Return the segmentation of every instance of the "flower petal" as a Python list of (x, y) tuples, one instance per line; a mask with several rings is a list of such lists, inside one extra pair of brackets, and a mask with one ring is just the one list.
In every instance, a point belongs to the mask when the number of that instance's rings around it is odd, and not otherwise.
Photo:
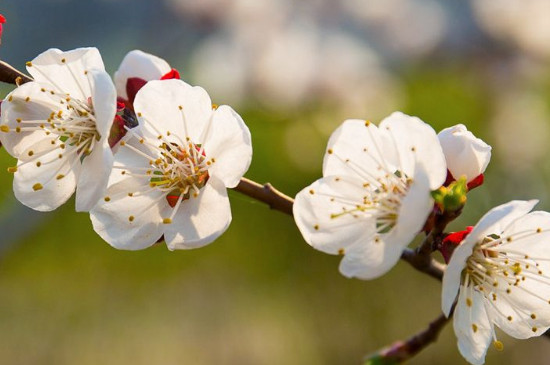
[(380, 123), (380, 129), (386, 129), (393, 138), (395, 147), (398, 151), (398, 156), (402, 171), (408, 176), (414, 176), (415, 169), (418, 163), (422, 163), (426, 169), (432, 191), (438, 188), (445, 182), (447, 172), (445, 158), (438, 139), (433, 128), (416, 117), (409, 116), (400, 112), (394, 112)]
[(85, 212), (90, 210), (104, 195), (113, 164), (113, 155), (106, 138), (103, 142), (98, 142), (89, 155), (84, 158), (78, 179), (76, 193), (76, 212)]
[(115, 88), (109, 75), (105, 71), (99, 70), (89, 70), (88, 75), (91, 87), (91, 95), (96, 121), (96, 128), (102, 139), (107, 139), (116, 113), (117, 107), (116, 99), (117, 97)]
[(508, 225), (516, 219), (525, 215), (538, 203), (538, 200), (530, 200), (528, 201), (511, 201), (505, 204), (495, 207), (485, 214), (474, 227), (471, 233), (466, 237), (466, 241), (482, 241), (484, 237), (493, 234), (499, 234), (505, 230)]
[(431, 214), (433, 207), (433, 200), (431, 197), (431, 190), (429, 184), (429, 178), (424, 166), (421, 163), (416, 169), (413, 179), (405, 196), (401, 202), (396, 223), (392, 230), (394, 237), (403, 248), (407, 246), (413, 239), (423, 228), (429, 215)]
[(471, 287), (461, 287), (458, 301), (455, 309), (453, 323), (454, 331), (458, 340), (458, 347), (460, 352), (465, 359), (472, 364), (477, 365), (483, 365), (485, 356), (493, 336), (493, 330), (487, 312), (485, 308), (483, 295)]
[(219, 107), (215, 112), (211, 121), (210, 132), (206, 137), (204, 144), (204, 148), (208, 158), (217, 161), (209, 168), (209, 174), (218, 178), (229, 188), (235, 187), (250, 165), (252, 154), (251, 138), (249, 130), (240, 116), (231, 108), (231, 107), (223, 105)]
[(171, 223), (165, 226), (165, 240), (169, 250), (198, 248), (210, 243), (226, 231), (232, 219), (230, 207), (226, 189), (223, 183), (212, 176), (196, 198), (192, 197), (189, 200), (182, 202)]
[[(79, 168), (79, 162), (72, 158), (58, 158), (61, 149), (53, 147), (51, 143), (52, 139), (44, 139), (27, 150), (27, 156), (25, 160), (18, 163), (17, 171), (14, 176), (14, 181), (13, 185), (16, 198), (25, 205), (33, 209), (40, 211), (50, 211), (55, 209), (67, 201), (75, 191), (76, 181), (76, 172)], [(32, 151), (32, 156), (30, 156), (30, 151)]]
[(461, 283), (461, 275), (467, 260), (471, 256), (474, 247), (477, 241), (473, 240), (465, 240), (455, 249), (444, 273), (442, 283), (442, 310), (445, 315), (449, 317), (452, 306), (457, 296)]
[(136, 77), (146, 81), (155, 80), (160, 80), (162, 76), (171, 71), (170, 65), (164, 60), (158, 57), (140, 50), (132, 50), (124, 58), (118, 69), (114, 75), (114, 79), (118, 96), (128, 100), (126, 85), (128, 78)]
[(395, 148), (388, 134), (381, 130), (372, 123), (361, 120), (346, 120), (342, 125), (333, 132), (329, 140), (323, 163), (323, 175), (353, 176), (366, 182), (374, 182), (379, 178), (388, 173), (394, 173), (397, 168), (395, 159), (396, 155)]
[(165, 228), (162, 222), (163, 209), (169, 205), (157, 203), (163, 201), (165, 193), (155, 190), (151, 191), (147, 194), (134, 193), (143, 189), (143, 179), (128, 178), (108, 187), (105, 198), (100, 200), (96, 206), (90, 212), (90, 216), (94, 229), (104, 240), (117, 249), (132, 250), (143, 249), (152, 245), (160, 239)]
[(199, 87), (193, 87), (178, 79), (156, 80), (148, 82), (137, 94), (133, 104), (145, 137), (154, 139), (161, 135), (165, 137), (171, 133), (172, 139), (180, 138), (174, 142), (182, 144), (189, 137), (192, 143), (203, 143), (207, 126), (213, 113), (211, 101), (205, 90)]
[(362, 186), (362, 182), (353, 177), (347, 176), (328, 176), (318, 180), (298, 193), (293, 206), (293, 212), (296, 223), (306, 242), (318, 250), (331, 254), (340, 254), (355, 242), (360, 241), (364, 242), (370, 239), (376, 232), (376, 220), (362, 214), (353, 214), (352, 211), (359, 205), (363, 203), (363, 196), (368, 195), (368, 188)]
[(392, 232), (376, 236), (372, 236), (368, 239), (359, 241), (346, 250), (345, 256), (341, 261), (339, 269), (342, 274), (347, 277), (354, 277), (366, 280), (377, 278), (385, 274), (398, 262), (403, 250), (403, 246), (400, 242), (396, 242), (396, 236)]
[(32, 75), (35, 81), (53, 85), (58, 92), (69, 95), (74, 98), (85, 101), (91, 94), (90, 86), (86, 76), (86, 72), (92, 69), (104, 70), (104, 65), (98, 50), (93, 48), (80, 48), (65, 52), (58, 49), (50, 49), (44, 52), (35, 58), (27, 68), (28, 72)]
[(20, 128), (37, 127), (41, 125), (48, 125), (47, 120), (50, 116), (52, 112), (58, 112), (60, 96), (50, 94), (47, 89), (48, 85), (43, 85), (36, 82), (30, 82), (18, 87), (8, 95), (2, 103), (2, 111), (1, 115), (2, 125), (6, 125), (11, 129), (9, 133), (0, 132), (0, 141), (9, 154), (17, 158), (24, 151), (47, 136), (44, 130), (16, 132), (16, 128)]

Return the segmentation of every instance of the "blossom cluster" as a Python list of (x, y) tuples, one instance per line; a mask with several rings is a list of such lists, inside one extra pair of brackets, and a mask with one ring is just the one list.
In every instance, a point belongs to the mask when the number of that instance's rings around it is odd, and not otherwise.
[[(419, 233), (431, 231), (434, 219), (449, 213), (459, 213), (463, 208), (468, 191), (482, 184), (491, 155), (491, 147), (468, 131), (464, 125), (457, 125), (443, 130), (438, 134), (420, 119), (396, 112), (382, 121), (378, 127), (369, 121), (347, 120), (331, 135), (323, 163), (323, 177), (298, 193), (293, 208), (296, 222), (304, 238), (311, 246), (325, 253), (343, 255), (339, 269), (344, 276), (365, 279), (377, 278), (388, 272), (397, 262), (406, 248)], [(517, 339), (541, 335), (550, 327), (550, 253), (548, 246), (550, 237), (550, 213), (539, 211), (529, 213), (538, 201), (511, 201), (492, 209), (474, 226), (463, 231), (445, 235), (439, 248), (448, 265), (443, 278), (442, 309), (448, 318), (454, 311), (454, 328), (460, 353), (472, 364), (483, 364), (490, 342), (499, 350), (504, 346), (496, 338), (495, 325)]]
[[(232, 219), (227, 189), (236, 187), (250, 165), (252, 156), (251, 135), (243, 120), (230, 106), (213, 104), (205, 89), (182, 82), (179, 73), (164, 60), (138, 50), (128, 53), (112, 79), (105, 70), (99, 51), (94, 48), (81, 48), (66, 52), (51, 48), (26, 64), (32, 81), (20, 85), (5, 97), (1, 106), (0, 141), (7, 152), (17, 159), (17, 165), (7, 170), (14, 174), (13, 189), (17, 200), (38, 211), (51, 211), (62, 205), (75, 193), (76, 211), (89, 212), (94, 231), (113, 247), (128, 250), (143, 249), (163, 240), (171, 250), (197, 248), (212, 242), (227, 229)], [(491, 341), (498, 349), (502, 347), (495, 334), (495, 325), (518, 339), (540, 335), (550, 327), (550, 253), (546, 247), (550, 234), (550, 213), (539, 211), (531, 212), (537, 201), (512, 201), (492, 209), (473, 227), (449, 234), (435, 230), (442, 217), (457, 216), (465, 205), (467, 192), (482, 184), (491, 155), (491, 147), (460, 124), (438, 132), (418, 118), (395, 111), (378, 125), (366, 120), (346, 120), (330, 137), (322, 167), (323, 177), (297, 193), (293, 207), (295, 221), (306, 242), (320, 251), (341, 256), (340, 272), (347, 277), (374, 280), (391, 270), (419, 233), (438, 234), (439, 249), (448, 265), (443, 278), (442, 309), (447, 317), (452, 315), (460, 353), (472, 364), (482, 364)]]
[(148, 247), (163, 238), (170, 249), (195, 248), (211, 242), (226, 230), (232, 218), (226, 188), (235, 187), (250, 165), (252, 154), (250, 132), (238, 114), (229, 106), (214, 106), (204, 88), (190, 85), (179, 79), (179, 73), (158, 57), (135, 50), (126, 55), (112, 82), (105, 70), (101, 56), (96, 48), (83, 48), (65, 52), (52, 48), (26, 64), (33, 80), (18, 87), (6, 96), (2, 104), (0, 141), (8, 153), (18, 159), (17, 165), (8, 169), (14, 173), (14, 193), (18, 200), (35, 210), (50, 211), (65, 203), (76, 191), (76, 211), (89, 211), (95, 231), (115, 248), (134, 250)]

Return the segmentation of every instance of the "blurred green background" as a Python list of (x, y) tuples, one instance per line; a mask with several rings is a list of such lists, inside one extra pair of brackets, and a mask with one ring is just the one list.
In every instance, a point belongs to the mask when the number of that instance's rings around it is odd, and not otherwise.
[[(112, 74), (127, 51), (138, 48), (166, 59), (188, 82), (206, 87), (216, 104), (229, 103), (240, 112), (252, 132), (254, 156), (247, 178), (270, 183), (291, 196), (320, 176), (323, 153), (329, 135), (345, 118), (364, 118), (377, 122), (396, 109), (418, 116), (438, 130), (461, 122), (494, 147), (485, 185), (470, 193), (465, 213), (451, 228), (474, 224), (489, 208), (512, 199), (540, 198), (539, 209), (550, 209), (549, 193), (550, 77), (548, 65), (550, 57), (550, 1), (524, 0), (520, 8), (516, 2), (438, 2), (434, 0), (310, 0), (299, 2), (280, 0), (88, 0), (3, 1), (0, 11), (6, 18), (0, 58), (21, 69), (25, 62), (52, 46), (66, 50), (81, 46), (98, 46)], [(338, 258), (314, 250), (303, 241), (291, 218), (235, 192), (230, 192), (234, 220), (227, 232), (210, 246), (192, 251), (169, 252), (163, 244), (138, 252), (116, 251), (94, 234), (87, 214), (75, 214), (73, 200), (53, 213), (42, 214), (29, 211), (13, 198), (10, 173), (0, 175), (0, 364), (29, 364), (359, 364), (363, 356), (422, 329), (440, 313), (440, 283), (401, 263), (387, 275), (375, 281), (349, 280), (338, 274)], [(518, 341), (498, 332), (506, 347), (503, 353), (490, 348), (486, 364), (548, 364), (550, 341), (546, 338)], [(466, 364), (457, 351), (452, 326), (446, 326), (438, 342), (412, 359), (411, 364)], [(0, 164), (6, 168), (16, 162), (2, 150)], [(1, 97), (11, 90), (9, 84), (0, 86)]]

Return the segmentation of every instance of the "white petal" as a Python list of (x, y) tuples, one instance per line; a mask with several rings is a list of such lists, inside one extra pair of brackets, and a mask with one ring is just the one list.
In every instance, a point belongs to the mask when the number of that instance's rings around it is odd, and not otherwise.
[[(36, 82), (30, 82), (20, 86), (6, 96), (5, 100), (2, 103), (2, 111), (1, 115), (2, 125), (6, 125), (12, 130), (8, 133), (0, 132), (0, 141), (9, 154), (17, 158), (24, 151), (47, 136), (44, 130), (15, 132), (15, 127), (37, 127), (42, 124), (47, 125), (47, 120), (52, 112), (57, 112), (59, 109), (59, 103), (60, 97), (52, 95), (46, 89), (48, 85), (42, 85)], [(16, 119), (21, 119), (22, 123), (18, 123)], [(25, 122), (36, 122), (34, 123), (23, 123)]]
[(223, 183), (212, 176), (196, 198), (192, 197), (188, 200), (181, 203), (179, 209), (175, 215), (171, 224), (165, 225), (165, 240), (167, 245), (170, 250), (181, 249), (189, 249), (201, 247), (210, 243), (226, 231), (232, 219), (230, 207), (226, 189)]
[(58, 49), (50, 49), (44, 52), (32, 60), (32, 66), (28, 66), (27, 70), (37, 82), (41, 82), (53, 85), (58, 92), (70, 94), (71, 97), (86, 101), (91, 94), (90, 86), (85, 73), (92, 69), (104, 70), (104, 65), (98, 50), (95, 48), (79, 48), (74, 50), (65, 52)]
[(397, 168), (395, 159), (396, 155), (395, 148), (388, 134), (381, 130), (372, 123), (361, 120), (346, 120), (342, 125), (333, 132), (329, 140), (323, 164), (323, 175), (352, 176), (362, 180), (372, 182), (388, 173), (394, 173)]
[(155, 139), (160, 134), (166, 137), (168, 131), (172, 135), (169, 139), (175, 136), (179, 137), (179, 141), (175, 140), (176, 144), (186, 140), (188, 136), (193, 143), (203, 143), (209, 121), (213, 114), (211, 101), (205, 90), (199, 87), (193, 87), (178, 79), (150, 81), (137, 93), (134, 103), (134, 107), (144, 134), (148, 138)]
[[(139, 250), (153, 245), (162, 235), (165, 227), (162, 222), (162, 217), (166, 206), (164, 194), (159, 191), (155, 190), (146, 195), (139, 194), (135, 192), (144, 190), (143, 179), (128, 178), (109, 187), (106, 193), (109, 202), (102, 198), (90, 212), (90, 216), (94, 229), (104, 240), (117, 249), (132, 250)], [(131, 197), (127, 193), (135, 193)]]
[(417, 163), (421, 163), (425, 166), (429, 180), (431, 189), (434, 190), (440, 187), (445, 181), (447, 172), (445, 158), (436, 134), (432, 127), (420, 120), (419, 118), (406, 115), (400, 112), (395, 112), (380, 123), (380, 129), (386, 129), (393, 138), (396, 147), (399, 152), (399, 159), (402, 170), (408, 176), (414, 176), (415, 167)]
[(116, 99), (117, 99), (116, 91), (109, 75), (105, 71), (99, 70), (89, 70), (88, 75), (91, 87), (91, 95), (96, 121), (96, 128), (102, 139), (107, 139), (116, 113), (117, 107)]
[(377, 278), (388, 272), (398, 261), (402, 253), (404, 245), (398, 240), (402, 237), (397, 237), (391, 232), (387, 234), (375, 235), (365, 240), (357, 242), (347, 250), (344, 257), (341, 261), (339, 269), (342, 274), (347, 277), (354, 277), (366, 280)]
[(318, 180), (297, 194), (293, 207), (293, 212), (296, 223), (306, 242), (318, 250), (331, 254), (337, 254), (359, 240), (365, 242), (376, 233), (376, 220), (361, 214), (342, 214), (345, 210), (352, 210), (363, 203), (363, 196), (370, 194), (369, 190), (363, 187), (362, 182), (352, 177), (346, 176), (341, 177), (329, 176)]
[(470, 288), (461, 287), (458, 301), (455, 309), (453, 322), (454, 330), (458, 340), (458, 347), (460, 352), (465, 359), (472, 364), (476, 365), (480, 365), (484, 363), (485, 356), (492, 339), (493, 330), (486, 311), (484, 303), (484, 297), (478, 292)]
[[(487, 302), (491, 304), (486, 306), (491, 318), (495, 323), (499, 327), (510, 336), (520, 339), (524, 339), (540, 335), (550, 328), (550, 317), (548, 300), (541, 300), (535, 297), (546, 295), (547, 299), (549, 292), (547, 284), (545, 289), (540, 283), (528, 278), (520, 283), (519, 286), (509, 285), (507, 280), (500, 278), (495, 293), (490, 293)], [(511, 292), (506, 292), (507, 288)]]
[(164, 60), (158, 57), (140, 50), (132, 50), (124, 58), (119, 68), (114, 74), (114, 78), (117, 92), (120, 97), (127, 99), (126, 84), (128, 78), (140, 78), (146, 81), (155, 80), (159, 80), (160, 78), (171, 70), (170, 65)]
[(431, 194), (427, 172), (423, 165), (419, 165), (416, 169), (414, 177), (408, 191), (402, 200), (395, 227), (392, 230), (395, 237), (402, 246), (406, 247), (412, 240), (424, 227), (426, 220), (433, 210), (433, 201)]
[(527, 214), (538, 202), (538, 200), (532, 200), (528, 201), (511, 201), (505, 204), (496, 207), (492, 209), (483, 216), (476, 225), (466, 239), (466, 241), (470, 240), (481, 241), (487, 236), (493, 234), (499, 234), (505, 230), (508, 225), (518, 218)]
[(459, 124), (441, 131), (438, 135), (446, 160), (448, 169), (455, 178), (457, 179), (464, 175), (469, 182), (484, 172), (491, 158), (491, 147), (483, 141), (475, 136), (463, 125)]
[(113, 164), (113, 155), (106, 139), (102, 142), (98, 142), (89, 155), (84, 158), (78, 179), (76, 197), (76, 212), (89, 211), (104, 195)]
[(209, 168), (209, 174), (218, 178), (229, 188), (235, 187), (239, 182), (241, 178), (248, 169), (252, 158), (252, 149), (250, 132), (242, 119), (233, 109), (228, 106), (221, 106), (215, 111), (211, 122), (210, 133), (204, 142), (204, 147), (206, 155), (209, 159), (215, 158), (215, 163)]
[(442, 283), (442, 312), (448, 317), (460, 287), (461, 283), (461, 275), (464, 268), (465, 268), (467, 259), (471, 256), (474, 247), (477, 242), (475, 239), (468, 240), (469, 235), (460, 245), (456, 247), (444, 273)]
[[(55, 209), (67, 201), (74, 192), (76, 184), (75, 171), (79, 170), (79, 162), (74, 157), (62, 158), (57, 157), (64, 151), (59, 148), (53, 147), (50, 140), (45, 139), (26, 150), (33, 151), (33, 155), (18, 163), (18, 168), (15, 174), (13, 187), (16, 198), (25, 205), (33, 209), (40, 211), (50, 211)], [(40, 163), (40, 167), (36, 166)]]

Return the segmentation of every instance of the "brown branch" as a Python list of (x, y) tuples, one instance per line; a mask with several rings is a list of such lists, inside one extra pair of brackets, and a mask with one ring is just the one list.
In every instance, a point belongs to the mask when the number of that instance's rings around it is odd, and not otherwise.
[(271, 208), (292, 216), (293, 214), (293, 207), (294, 199), (284, 194), (276, 189), (269, 183), (262, 185), (243, 177), (239, 183), (234, 189), (235, 190), (243, 194), (253, 198), (266, 204)]
[(387, 347), (375, 353), (368, 356), (364, 361), (364, 365), (389, 365), (403, 362), (411, 358), (430, 344), (436, 341), (442, 329), (448, 323), (449, 319), (442, 314), (429, 324), (427, 328), (409, 338), (405, 341), (398, 341)]
[(419, 254), (412, 249), (405, 249), (401, 255), (401, 259), (407, 262), (416, 269), (429, 275), (436, 279), (441, 281), (445, 270), (445, 265), (432, 258), (431, 256), (423, 255)]
[(6, 83), (14, 84), (15, 85), (19, 85), (23, 84), (27, 82), (34, 81), (30, 77), (5, 62), (0, 60), (0, 81)]

